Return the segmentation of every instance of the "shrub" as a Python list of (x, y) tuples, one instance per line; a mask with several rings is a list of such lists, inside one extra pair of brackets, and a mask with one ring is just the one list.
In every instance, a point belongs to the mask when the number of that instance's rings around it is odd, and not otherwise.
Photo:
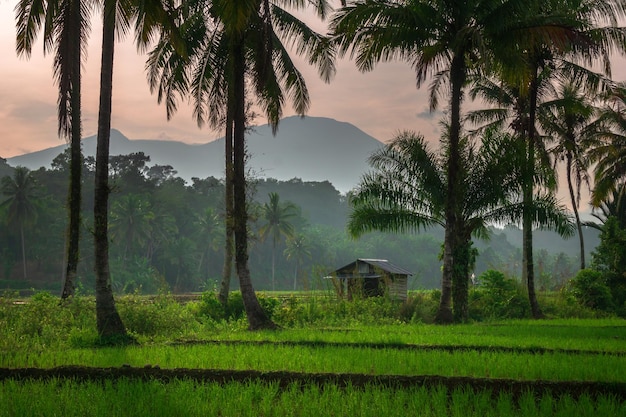
[(569, 290), (576, 300), (582, 305), (589, 308), (604, 311), (611, 311), (614, 307), (610, 288), (606, 284), (603, 277), (603, 274), (599, 271), (588, 269), (584, 269), (579, 271), (575, 277), (569, 283)]
[[(209, 318), (215, 321), (221, 321), (225, 320), (232, 321), (237, 321), (245, 317), (245, 309), (242, 295), (240, 291), (234, 291), (229, 294), (227, 305), (225, 309), (218, 299), (217, 294), (213, 291), (206, 291), (202, 293), (197, 311), (201, 315)], [(265, 296), (261, 294), (257, 294), (257, 298), (261, 307), (271, 319), (280, 303), (277, 299)]]
[(508, 278), (500, 271), (492, 270), (486, 270), (479, 278), (480, 286), (470, 292), (470, 318), (475, 320), (517, 318), (524, 318), (529, 316), (529, 304), (519, 284), (516, 280)]
[(157, 336), (167, 338), (175, 338), (183, 336), (198, 329), (200, 324), (194, 317), (189, 309), (186, 308), (178, 302), (169, 294), (162, 294), (152, 298), (148, 298), (137, 295), (133, 295), (121, 297), (118, 302), (118, 307), (119, 313), (128, 331), (133, 334), (152, 337)]

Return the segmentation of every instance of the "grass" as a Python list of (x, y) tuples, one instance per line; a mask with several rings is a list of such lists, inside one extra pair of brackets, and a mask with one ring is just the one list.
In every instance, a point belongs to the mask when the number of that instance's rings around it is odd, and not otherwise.
[(23, 352), (15, 352), (0, 359), (0, 367), (12, 368), (23, 367), (49, 368), (67, 365), (106, 367), (157, 365), (162, 368), (180, 368), (234, 370), (281, 371), (312, 373), (355, 373), (373, 375), (436, 375), (452, 377), (503, 378), (522, 380), (626, 382), (626, 356), (570, 354), (564, 353), (535, 354), (531, 353), (524, 354), (466, 350), (455, 352), (401, 350), (391, 348), (381, 349), (326, 346), (321, 345), (313, 347), (289, 346), (270, 344), (258, 345), (236, 344), (210, 344), (186, 346), (155, 346), (91, 349), (73, 349), (62, 352), (46, 352), (35, 355)]
[(486, 392), (476, 392), (469, 388), (449, 391), (442, 387), (388, 390), (373, 386), (362, 389), (346, 388), (340, 389), (333, 385), (320, 386), (314, 385), (302, 386), (294, 384), (283, 390), (275, 384), (262, 384), (257, 382), (218, 384), (176, 380), (172, 382), (119, 380), (97, 383), (66, 380), (54, 380), (43, 382), (19, 383), (11, 380), (0, 383), (0, 416), (107, 416), (208, 416), (356, 416), (369, 417), (418, 415), (422, 417), (516, 417), (589, 416), (616, 417), (626, 415), (626, 405), (610, 397), (592, 398), (586, 395), (575, 399), (567, 395), (556, 397), (549, 394), (536, 395), (529, 392), (516, 399), (510, 394), (501, 394), (495, 398)]
[[(301, 372), (306, 376), (321, 373), (346, 374), (494, 378), (524, 381), (593, 381), (609, 384), (626, 384), (626, 320), (614, 318), (592, 319), (514, 320), (446, 326), (401, 322), (375, 311), (376, 303), (341, 307), (352, 311), (344, 324), (339, 317), (330, 317), (325, 322), (321, 303), (306, 308), (319, 319), (316, 326), (295, 326), (272, 332), (247, 332), (244, 320), (214, 321), (201, 316), (193, 303), (181, 305), (164, 296), (148, 301), (135, 297), (119, 300), (120, 314), (140, 345), (115, 348), (97, 348), (92, 299), (80, 299), (68, 307), (60, 307), (56, 299), (41, 295), (18, 305), (0, 297), (0, 368), (53, 368), (66, 365), (108, 367), (157, 365), (162, 369), (202, 369)], [(443, 386), (387, 387), (376, 385), (361, 387), (340, 387), (333, 383), (302, 383), (281, 387), (277, 384), (253, 379), (246, 382), (213, 383), (179, 379), (163, 382), (159, 380), (113, 379), (91, 382), (70, 378), (44, 380), (0, 379), (0, 416), (26, 415), (65, 416), (179, 415), (264, 416), (383, 416), (403, 415), (436, 416), (626, 416), (624, 398), (608, 395), (553, 394), (539, 385), (520, 395), (504, 392), (493, 393), (487, 389), (447, 388)]]

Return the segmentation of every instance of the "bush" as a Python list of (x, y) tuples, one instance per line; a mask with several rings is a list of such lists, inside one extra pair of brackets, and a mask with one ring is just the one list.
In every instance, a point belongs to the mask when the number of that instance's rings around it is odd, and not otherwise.
[(569, 283), (569, 290), (579, 304), (588, 308), (604, 311), (612, 311), (614, 307), (613, 301), (610, 288), (606, 284), (602, 272), (589, 269), (585, 269), (579, 271), (575, 277)]
[(524, 318), (529, 316), (530, 307), (522, 289), (517, 281), (506, 277), (502, 272), (494, 270), (486, 270), (479, 278), (480, 286), (470, 292), (470, 318), (476, 320), (493, 319)]
[(162, 294), (152, 298), (135, 295), (121, 297), (118, 302), (118, 307), (119, 313), (128, 331), (133, 334), (152, 337), (177, 338), (184, 336), (199, 329), (200, 324), (192, 314), (190, 310), (178, 302), (169, 294)]
[[(199, 315), (207, 317), (214, 321), (237, 321), (246, 317), (242, 294), (240, 291), (234, 291), (229, 294), (226, 310), (218, 300), (217, 295), (214, 291), (206, 291), (202, 293), (197, 311)], [(257, 293), (257, 298), (261, 307), (270, 318), (272, 318), (280, 303), (277, 299), (265, 296)]]

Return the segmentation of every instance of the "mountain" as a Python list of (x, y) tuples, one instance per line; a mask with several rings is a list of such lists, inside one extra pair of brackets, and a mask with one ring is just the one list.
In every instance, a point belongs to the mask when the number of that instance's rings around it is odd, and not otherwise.
[[(267, 125), (252, 127), (246, 136), (249, 155), (248, 169), (254, 177), (279, 179), (283, 181), (298, 178), (304, 181), (330, 181), (339, 192), (345, 193), (357, 185), (361, 177), (369, 168), (367, 160), (371, 153), (384, 145), (379, 141), (351, 124), (328, 118), (292, 116), (281, 120), (276, 136), (272, 136), (271, 127)], [(180, 142), (147, 139), (130, 140), (114, 128), (111, 132), (110, 155), (121, 155), (140, 151), (151, 157), (151, 165), (171, 165), (182, 179), (190, 181), (192, 177), (205, 178), (210, 176), (224, 178), (224, 138), (200, 145), (191, 145)], [(22, 165), (32, 169), (43, 167), (49, 168), (53, 159), (68, 146), (61, 145), (40, 151), (9, 158), (8, 163), (12, 166)], [(91, 136), (83, 139), (83, 152), (85, 156), (95, 156), (96, 136)]]

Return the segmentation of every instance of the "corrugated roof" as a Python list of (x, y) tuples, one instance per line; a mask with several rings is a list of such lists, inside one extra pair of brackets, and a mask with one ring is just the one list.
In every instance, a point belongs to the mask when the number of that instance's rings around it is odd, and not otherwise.
[[(352, 269), (357, 262), (361, 262), (369, 264), (384, 271), (394, 274), (409, 275), (413, 275), (412, 272), (393, 264), (387, 260), (383, 259), (377, 259), (359, 258), (353, 262), (335, 270), (335, 272), (347, 269)], [(362, 275), (363, 278), (377, 278), (381, 276), (377, 274), (373, 275), (366, 274), (368, 275)], [(353, 274), (351, 272), (350, 276)], [(325, 277), (329, 278), (330, 276)]]
[(393, 264), (387, 260), (381, 259), (367, 259), (359, 258), (358, 261), (367, 263), (384, 270), (393, 274), (397, 274), (414, 275), (410, 271)]

